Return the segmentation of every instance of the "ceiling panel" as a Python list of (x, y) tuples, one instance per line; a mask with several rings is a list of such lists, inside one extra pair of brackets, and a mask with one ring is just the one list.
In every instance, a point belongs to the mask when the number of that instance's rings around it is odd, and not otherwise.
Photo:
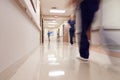
[[(68, 2), (68, 0), (40, 0), (41, 2), (41, 8), (44, 19), (44, 26), (47, 27), (52, 25), (47, 24), (51, 21), (54, 20), (58, 21), (57, 22), (57, 24), (53, 25), (52, 26), (59, 27), (64, 21), (68, 20), (70, 14), (72, 14), (74, 9), (73, 7), (66, 7), (66, 6)], [(62, 14), (57, 14), (53, 13), (55, 14), (49, 12), (52, 7), (56, 7), (58, 9), (62, 10), (66, 10), (66, 12)]]

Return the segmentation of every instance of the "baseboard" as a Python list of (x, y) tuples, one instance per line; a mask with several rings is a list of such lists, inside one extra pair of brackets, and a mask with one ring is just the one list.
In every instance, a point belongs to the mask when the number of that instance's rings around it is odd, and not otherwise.
[(16, 72), (23, 63), (29, 58), (36, 49), (37, 48), (38, 48), (37, 46), (34, 50), (20, 59), (7, 68), (0, 73), (0, 80), (9, 80)]

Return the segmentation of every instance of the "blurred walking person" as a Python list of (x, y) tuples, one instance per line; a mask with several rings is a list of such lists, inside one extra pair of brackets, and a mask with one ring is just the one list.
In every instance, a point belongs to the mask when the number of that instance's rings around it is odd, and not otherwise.
[(74, 17), (75, 17), (73, 13), (70, 17), (70, 20), (69, 18), (68, 23), (70, 26), (69, 32), (70, 36), (70, 42), (72, 46), (74, 42), (73, 41), (73, 40), (75, 36), (75, 21)]
[(47, 34), (48, 34), (48, 40), (50, 43), (50, 36), (51, 32), (49, 30)]
[(80, 39), (81, 39), (79, 44), (81, 45), (79, 47), (80, 59), (84, 60), (88, 60), (89, 58), (89, 51), (90, 41), (90, 37), (89, 36), (91, 27), (95, 14), (99, 8), (100, 0), (70, 0), (69, 5), (73, 5), (77, 7), (78, 5), (78, 8), (81, 10), (79, 10), (81, 14), (81, 18), (80, 16), (81, 20), (81, 34)]

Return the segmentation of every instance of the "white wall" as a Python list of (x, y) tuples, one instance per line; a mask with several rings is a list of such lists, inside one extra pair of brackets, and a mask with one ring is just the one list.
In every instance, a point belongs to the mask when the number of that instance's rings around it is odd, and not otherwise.
[[(115, 51), (117, 48), (117, 52), (119, 50), (120, 52), (120, 35), (119, 37), (120, 33), (120, 30), (117, 29), (120, 29), (120, 0), (103, 0), (102, 15), (102, 25), (104, 29), (112, 29), (110, 30), (103, 30), (102, 32), (103, 40), (103, 44), (108, 45), (109, 45), (108, 48), (112, 46), (116, 46), (117, 47), (113, 47), (110, 49)], [(113, 29), (115, 30), (112, 30)]]
[(0, 11), (1, 9), (0, 14), (0, 72), (5, 69), (18, 60), (35, 49), (39, 44), (40, 40), (40, 35), (39, 31), (32, 22), (21, 9), (14, 1), (15, 0), (0, 0), (0, 6), (1, 4)]
[[(102, 5), (100, 9), (100, 14), (97, 16), (101, 16), (101, 18), (98, 18), (97, 21), (99, 21), (100, 19), (100, 25), (99, 25), (101, 30), (100, 32), (92, 32), (92, 44), (99, 45), (99, 44), (101, 45), (105, 45), (107, 49), (112, 50), (110, 51), (115, 51), (120, 52), (120, 35), (119, 37), (120, 33), (120, 14), (119, 16), (120, 12), (120, 0), (103, 0)], [(96, 26), (96, 22), (95, 24), (92, 25), (95, 26)], [(103, 30), (106, 29), (108, 30)], [(97, 23), (98, 25), (99, 23)]]
[(111, 29), (111, 28), (114, 29), (120, 29), (120, 0), (103, 0), (102, 13), (103, 14), (102, 17), (102, 21), (104, 28)]

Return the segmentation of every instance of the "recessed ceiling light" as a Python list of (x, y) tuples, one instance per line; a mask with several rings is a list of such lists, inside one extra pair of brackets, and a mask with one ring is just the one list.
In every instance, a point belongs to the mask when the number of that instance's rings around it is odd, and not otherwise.
[(67, 11), (64, 10), (52, 9), (51, 8), (50, 13), (65, 13)]
[(60, 63), (52, 62), (48, 64), (53, 65), (57, 65), (55, 66), (60, 65)]
[(56, 27), (54, 26), (47, 26), (51, 28)]
[(47, 24), (53, 24), (54, 25), (58, 23), (51, 23), (53, 22)]
[[(53, 57), (55, 57), (55, 55), (48, 55), (48, 58)], [(49, 27), (51, 27), (50, 25)]]
[(56, 23), (56, 21), (54, 20), (51, 22)]
[(57, 60), (57, 58), (53, 57), (55, 58), (48, 58), (48, 61), (51, 62), (56, 62)]

